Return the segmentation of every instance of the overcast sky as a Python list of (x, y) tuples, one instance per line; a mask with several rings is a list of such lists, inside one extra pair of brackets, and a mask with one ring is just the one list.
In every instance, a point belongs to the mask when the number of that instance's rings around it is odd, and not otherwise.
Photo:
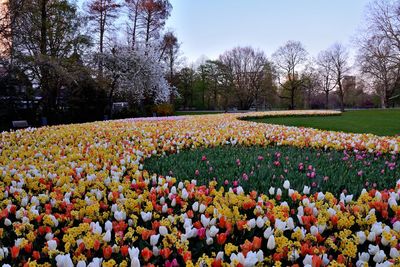
[(360, 28), (362, 24), (365, 10), (368, 0), (169, 0), (173, 6), (173, 11), (167, 23), (167, 27), (175, 31), (181, 43), (182, 52), (189, 62), (193, 62), (203, 55), (211, 59), (215, 59), (223, 52), (236, 46), (244, 46), (248, 45), (264, 50), (269, 56), (280, 46), (289, 40), (301, 41), (312, 57), (336, 42), (341, 42), (347, 45), (351, 45), (351, 40)]

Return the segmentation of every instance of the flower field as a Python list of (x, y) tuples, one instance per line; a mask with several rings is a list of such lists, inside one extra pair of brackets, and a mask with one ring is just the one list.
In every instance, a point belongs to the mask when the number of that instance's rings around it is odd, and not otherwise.
[[(375, 155), (381, 155), (386, 159), (381, 164), (387, 172), (397, 169), (400, 137), (380, 137), (368, 134), (349, 134), (311, 129), (262, 124), (240, 120), (238, 114), (219, 114), (221, 115), (173, 117), (161, 119), (136, 119), (42, 128), (0, 133), (0, 260), (3, 265), (20, 266), (145, 266), (304, 266), (391, 266), (400, 264), (400, 209), (398, 205), (400, 190), (400, 177), (385, 178), (385, 188), (369, 186), (359, 192), (328, 192), (318, 187), (301, 188), (294, 178), (277, 180), (273, 188), (254, 190), (240, 180), (235, 183), (214, 181), (177, 179), (173, 174), (162, 176), (146, 170), (146, 163), (149, 158), (192, 150), (218, 147), (285, 146), (343, 153), (356, 153), (350, 155)], [(326, 111), (303, 111), (296, 114), (320, 114), (333, 115)], [(267, 115), (293, 115), (293, 112), (272, 112)], [(377, 179), (375, 171), (359, 175), (372, 175), (364, 180)], [(267, 113), (250, 113), (245, 116), (265, 116)], [(308, 175), (306, 170), (298, 175)], [(300, 168), (296, 160), (296, 171)]]

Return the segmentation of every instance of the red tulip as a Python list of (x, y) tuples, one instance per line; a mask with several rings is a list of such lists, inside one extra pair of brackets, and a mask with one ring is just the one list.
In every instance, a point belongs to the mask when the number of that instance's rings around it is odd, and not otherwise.
[(129, 251), (128, 249), (130, 248), (126, 245), (123, 246), (121, 246), (121, 250), (120, 248), (121, 254), (124, 258), (125, 257), (128, 255)]
[(169, 248), (164, 248), (160, 250), (160, 254), (164, 259), (168, 259), (171, 254), (172, 254), (172, 250)]
[(33, 244), (32, 243), (28, 243), (28, 244), (24, 246), (24, 249), (26, 253), (30, 254), (31, 253), (33, 248)]
[(107, 246), (103, 248), (103, 255), (105, 259), (109, 259), (111, 257), (112, 253), (112, 248), (111, 246)]
[(19, 255), (20, 248), (16, 246), (13, 246), (11, 249), (11, 257), (14, 259), (18, 257)]
[(38, 251), (33, 251), (32, 255), (35, 260), (39, 260), (40, 258), (40, 252)]
[(96, 239), (94, 242), (94, 250), (97, 250), (95, 251), (99, 250), (101, 244), (99, 240)]
[(147, 247), (145, 248), (141, 251), (141, 254), (143, 258), (146, 262), (151, 258), (153, 254), (151, 250), (150, 251)]
[(227, 237), (225, 233), (220, 233), (222, 234), (217, 234), (217, 242), (219, 245), (223, 245), (226, 241)]

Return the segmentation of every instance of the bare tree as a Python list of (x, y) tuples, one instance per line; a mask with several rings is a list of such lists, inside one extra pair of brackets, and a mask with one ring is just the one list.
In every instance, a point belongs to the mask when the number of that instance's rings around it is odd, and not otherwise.
[(244, 109), (249, 109), (260, 96), (264, 80), (265, 71), (264, 73), (265, 66), (268, 62), (264, 52), (255, 50), (250, 47), (237, 47), (229, 51), (228, 51), (221, 55), (219, 60), (224, 64), (232, 76), (236, 94), (239, 104), (239, 108)]
[(357, 58), (360, 63), (360, 71), (370, 79), (375, 88), (376, 93), (380, 96), (381, 102), (381, 107), (385, 108), (389, 106), (389, 100), (393, 95), (400, 80), (400, 2), (389, 0), (377, 0), (369, 4), (367, 11), (367, 24), (366, 28), (363, 32), (362, 37), (358, 38), (357, 43), (359, 48)]
[[(87, 3), (88, 11), (88, 16), (89, 18), (95, 26), (95, 30), (99, 33), (98, 42), (99, 40), (99, 53), (102, 54), (104, 53), (104, 41), (106, 32), (111, 24), (113, 20), (117, 18), (118, 13), (117, 13), (121, 5), (114, 0), (91, 0)], [(99, 57), (98, 67), (99, 69), (99, 74), (102, 75), (103, 70), (102, 57)]]
[[(300, 42), (296, 41), (288, 41), (285, 45), (280, 47), (272, 56), (274, 62), (278, 69), (281, 73), (281, 75), (278, 75), (278, 81), (282, 89), (289, 92), (289, 96), (280, 95), (280, 99), (281, 98), (289, 99), (290, 103), (289, 109), (295, 109), (295, 95), (297, 91), (301, 88), (302, 81), (299, 77), (299, 68), (307, 61), (307, 57), (308, 53)], [(281, 77), (279, 76), (283, 76), (286, 82), (281, 82)]]
[(396, 59), (400, 60), (398, 56), (400, 52), (400, 2), (392, 0), (375, 0), (369, 4), (367, 11), (367, 20), (368, 26), (367, 30), (373, 35), (386, 40), (397, 50), (396, 52), (397, 56)]
[(330, 56), (330, 52), (327, 50), (320, 52), (317, 58), (316, 63), (318, 67), (318, 74), (320, 90), (324, 93), (325, 97), (325, 108), (328, 109), (329, 107), (329, 96), (330, 92), (334, 90), (337, 84), (336, 80), (333, 76), (333, 67), (332, 63), (333, 63)]
[(400, 70), (398, 62), (395, 59), (395, 52), (393, 48), (390, 44), (387, 39), (384, 39), (378, 36), (372, 36), (371, 38), (365, 39), (359, 43), (360, 47), (358, 53), (358, 61), (360, 65), (362, 73), (374, 81), (376, 91), (380, 97), (381, 101), (381, 107), (386, 109), (389, 105), (389, 98), (392, 97), (395, 90), (396, 84), (400, 79)]
[(134, 48), (136, 44), (137, 34), (138, 36), (138, 29), (137, 31), (138, 25), (138, 18), (141, 0), (125, 0), (125, 3), (128, 8), (129, 14), (128, 12), (128, 17), (130, 20), (132, 24), (130, 28), (131, 30), (131, 38), (132, 48)]
[(348, 74), (350, 68), (348, 64), (349, 57), (347, 49), (340, 43), (335, 43), (332, 47), (328, 49), (328, 54), (331, 61), (332, 67), (333, 76), (337, 86), (336, 86), (338, 94), (340, 99), (340, 103), (341, 111), (344, 112), (344, 99), (345, 93), (342, 82), (344, 77)]
[(171, 14), (172, 6), (168, 0), (140, 0), (139, 4), (138, 17), (138, 25), (140, 28), (144, 37), (144, 41), (147, 47), (149, 43), (150, 39), (158, 39), (160, 34), (160, 30), (164, 27), (166, 21)]

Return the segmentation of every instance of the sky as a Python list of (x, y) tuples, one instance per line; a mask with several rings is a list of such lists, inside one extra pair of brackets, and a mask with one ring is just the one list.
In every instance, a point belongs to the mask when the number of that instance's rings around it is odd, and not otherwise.
[(167, 22), (166, 27), (175, 31), (181, 44), (181, 49), (188, 62), (194, 62), (204, 56), (209, 59), (215, 59), (225, 51), (237, 46), (251, 46), (262, 50), (269, 56), (282, 45), (289, 40), (301, 41), (311, 56), (315, 56), (321, 51), (329, 47), (336, 42), (351, 46), (355, 35), (360, 32), (363, 21), (366, 5), (371, 1), (367, 0), (170, 0), (173, 7), (172, 15)]

